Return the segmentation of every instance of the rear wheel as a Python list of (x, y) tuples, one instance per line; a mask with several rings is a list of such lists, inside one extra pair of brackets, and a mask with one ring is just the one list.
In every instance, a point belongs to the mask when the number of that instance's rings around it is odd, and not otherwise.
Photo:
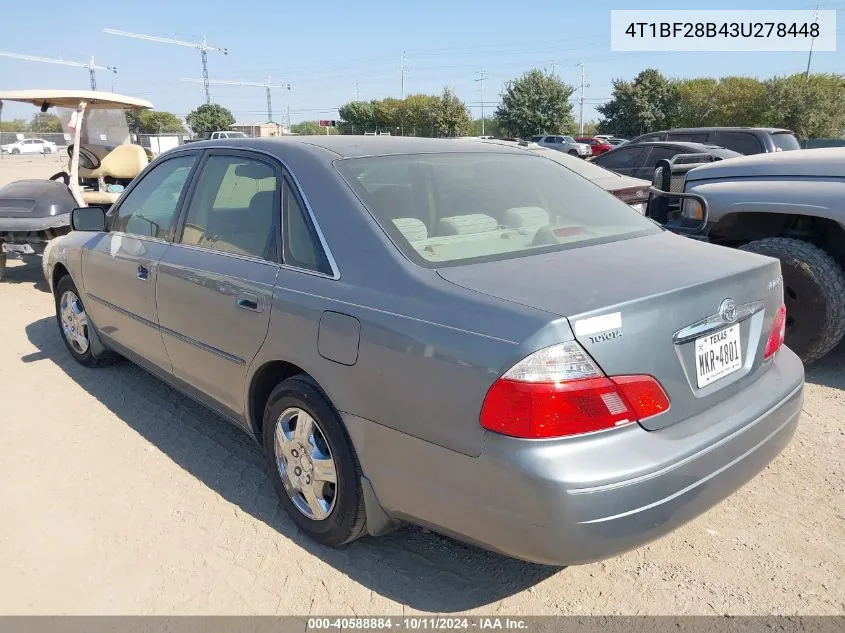
[(343, 545), (362, 536), (366, 529), (360, 466), (339, 415), (323, 393), (309, 377), (301, 374), (288, 379), (279, 384), (270, 395), (263, 417), (263, 442), (270, 477), (285, 509), (298, 527), (318, 542), (331, 546)]
[(48, 154), (52, 153), (52, 149), (49, 147), (44, 147), (43, 152), (44, 154)]
[(784, 299), (787, 315), (785, 344), (797, 354), (806, 365), (821, 358), (837, 345), (845, 334), (845, 275), (837, 262), (827, 252), (812, 244), (798, 239), (777, 237), (750, 242), (741, 249), (778, 258), (781, 263)]

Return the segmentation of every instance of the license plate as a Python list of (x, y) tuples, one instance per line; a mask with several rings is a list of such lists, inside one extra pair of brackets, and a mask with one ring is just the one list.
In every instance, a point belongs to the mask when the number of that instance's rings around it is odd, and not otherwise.
[(28, 244), (15, 244), (3, 242), (2, 247), (2, 251), (6, 253), (35, 254), (35, 250)]
[(742, 365), (740, 338), (740, 325), (736, 324), (720, 331), (700, 337), (695, 340), (695, 355), (698, 387), (702, 388), (738, 370)]

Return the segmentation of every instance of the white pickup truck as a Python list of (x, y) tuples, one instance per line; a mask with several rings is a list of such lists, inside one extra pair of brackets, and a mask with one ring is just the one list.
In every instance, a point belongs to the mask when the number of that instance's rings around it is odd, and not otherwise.
[(205, 140), (214, 140), (236, 138), (246, 138), (247, 136), (243, 132), (233, 131), (215, 131), (210, 133), (205, 134), (197, 138), (184, 141), (187, 142), (195, 142)]

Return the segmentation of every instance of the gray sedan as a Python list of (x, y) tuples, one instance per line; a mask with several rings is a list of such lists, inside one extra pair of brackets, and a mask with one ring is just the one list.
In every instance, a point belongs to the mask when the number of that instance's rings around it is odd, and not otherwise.
[(710, 508), (761, 471), (789, 441), (798, 421), (803, 395), (803, 366), (782, 342), (785, 318), (778, 260), (696, 242), (663, 230), (609, 193), (564, 166), (525, 149), (481, 141), (334, 136), (212, 141), (191, 144), (160, 155), (105, 214), (94, 206), (73, 211), (73, 230), (50, 249), (45, 271), (55, 296), (57, 321), (68, 351), (78, 362), (92, 367), (127, 357), (242, 428), (260, 444), (282, 504), (300, 528), (321, 543), (336, 546), (412, 522), (515, 557), (548, 564), (575, 564), (608, 557), (655, 539)]

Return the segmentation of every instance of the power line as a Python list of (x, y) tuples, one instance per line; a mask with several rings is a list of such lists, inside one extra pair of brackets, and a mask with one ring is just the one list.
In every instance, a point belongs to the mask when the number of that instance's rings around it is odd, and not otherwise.
[(290, 90), (292, 86), (288, 83), (282, 84), (272, 84), (270, 75), (268, 75), (265, 83), (224, 80), (211, 80), (207, 78), (200, 79), (192, 78), (183, 78), (182, 82), (199, 83), (203, 83), (219, 85), (258, 87), (264, 88), (266, 92), (267, 116), (267, 122), (273, 122), (273, 115), (271, 90), (280, 88)]
[(35, 56), (8, 52), (0, 52), (0, 56), (27, 61), (55, 64), (88, 69), (91, 90), (97, 90), (96, 75), (96, 70), (103, 70), (110, 71), (116, 74), (118, 69), (114, 66), (103, 66), (95, 65), (93, 56), (88, 63), (77, 62), (60, 59), (54, 59)]
[(200, 43), (143, 34), (134, 33), (106, 28), (102, 32), (110, 34), (153, 42), (172, 44), (196, 49), (200, 51), (201, 55), (203, 75), (203, 80), (207, 104), (211, 104), (211, 95), (209, 85), (209, 79), (207, 57), (209, 51), (222, 53), (228, 56), (228, 49), (208, 46), (204, 35)]

